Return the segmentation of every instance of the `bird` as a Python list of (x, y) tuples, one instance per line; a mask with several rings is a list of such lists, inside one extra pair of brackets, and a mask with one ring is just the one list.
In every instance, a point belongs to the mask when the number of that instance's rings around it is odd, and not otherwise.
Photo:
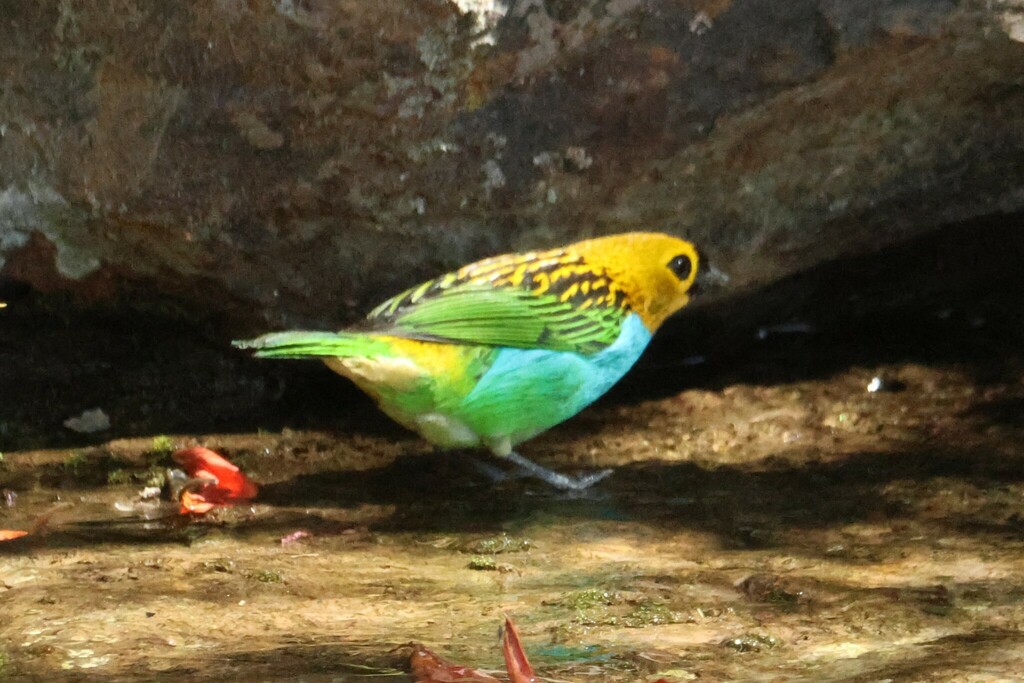
[(701, 265), (697, 249), (690, 241), (660, 232), (630, 232), (593, 238), (555, 248), (500, 255), (475, 262), (410, 288), (378, 305), (358, 324), (337, 332), (301, 330), (281, 331), (231, 343), (262, 358), (293, 359), (319, 358), (370, 396), (385, 414), (442, 449), (484, 448), (558, 489), (584, 490), (611, 473), (607, 470), (573, 477), (546, 468), (518, 454), (515, 447), (573, 416), (602, 396), (635, 364), (662, 323), (690, 302)]

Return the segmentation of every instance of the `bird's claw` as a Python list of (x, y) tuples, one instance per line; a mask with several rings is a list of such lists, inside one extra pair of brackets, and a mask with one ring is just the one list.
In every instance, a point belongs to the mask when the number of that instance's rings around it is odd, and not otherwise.
[(579, 491), (589, 488), (612, 474), (613, 470), (609, 468), (576, 477), (565, 477), (571, 482), (570, 490)]

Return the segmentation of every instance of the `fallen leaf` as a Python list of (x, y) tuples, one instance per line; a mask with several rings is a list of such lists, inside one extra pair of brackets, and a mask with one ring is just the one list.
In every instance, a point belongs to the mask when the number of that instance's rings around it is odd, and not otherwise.
[(16, 539), (28, 535), (29, 532), (25, 531), (17, 530), (10, 530), (0, 529), (0, 541), (7, 541)]
[(416, 679), (416, 683), (500, 683), (498, 679), (483, 672), (467, 667), (452, 664), (422, 645), (416, 645), (410, 657), (410, 666), (412, 674)]
[(503, 653), (511, 683), (536, 683), (537, 679), (523, 649), (517, 629), (511, 619), (506, 617), (503, 641)]
[(217, 489), (223, 491), (223, 495), (236, 499), (250, 499), (256, 496), (258, 489), (257, 485), (245, 476), (240, 469), (225, 458), (212, 450), (202, 447), (195, 447), (178, 451), (172, 455), (173, 459), (184, 468), (190, 477), (213, 480)]
[(252, 481), (233, 464), (222, 456), (211, 450), (203, 447), (196, 447), (175, 452), (171, 457), (181, 465), (192, 480), (192, 484), (180, 494), (181, 513), (203, 514), (217, 505), (227, 505), (252, 499), (258, 494), (258, 486)]

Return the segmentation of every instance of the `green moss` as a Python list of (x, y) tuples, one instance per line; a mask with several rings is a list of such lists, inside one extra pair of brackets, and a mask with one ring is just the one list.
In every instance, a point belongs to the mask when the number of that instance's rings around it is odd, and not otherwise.
[(600, 606), (608, 606), (620, 603), (622, 600), (621, 596), (617, 592), (599, 588), (590, 588), (585, 590), (567, 594), (560, 599), (558, 603), (575, 610), (581, 611)]
[(649, 626), (678, 623), (683, 620), (680, 615), (661, 604), (644, 602), (638, 605), (629, 613), (619, 620), (622, 625), (631, 628), (641, 628)]
[(767, 649), (771, 649), (777, 646), (780, 642), (774, 636), (759, 634), (745, 634), (740, 636), (723, 640), (721, 645), (735, 650), (738, 652), (758, 652)]
[(279, 572), (272, 570), (262, 570), (253, 574), (252, 578), (262, 583), (283, 583), (283, 577)]
[(494, 557), (486, 556), (474, 556), (467, 565), (469, 569), (474, 570), (491, 571), (495, 571), (499, 568)]
[(466, 546), (466, 551), (480, 555), (491, 555), (505, 553), (521, 552), (530, 550), (533, 547), (531, 541), (527, 539), (518, 539), (503, 533), (496, 536), (478, 540)]
[(134, 478), (131, 472), (123, 469), (117, 469), (110, 471), (107, 475), (107, 482), (109, 485), (118, 486), (130, 484), (133, 482)]
[(167, 479), (167, 472), (166, 468), (159, 466), (153, 466), (142, 472), (140, 476), (141, 481), (147, 486), (152, 486), (162, 488), (165, 486)]
[(80, 475), (84, 470), (88, 462), (88, 457), (83, 451), (75, 450), (61, 463), (61, 469), (66, 473), (76, 476)]
[(150, 454), (162, 456), (171, 454), (176, 448), (175, 444), (168, 436), (160, 435), (153, 438), (149, 452)]
[(126, 468), (117, 468), (108, 472), (107, 477), (107, 481), (108, 485), (117, 486), (135, 484), (140, 484), (147, 487), (152, 487), (163, 488), (166, 483), (166, 468), (158, 466), (153, 466), (143, 470), (134, 470)]
[[(683, 620), (682, 615), (673, 611), (666, 606), (642, 596), (626, 598), (616, 591), (600, 588), (592, 588), (567, 594), (555, 603), (575, 611), (573, 619), (575, 623), (591, 626), (600, 625), (615, 625), (633, 628), (640, 628), (653, 625), (678, 623)], [(626, 611), (631, 605), (632, 609)]]

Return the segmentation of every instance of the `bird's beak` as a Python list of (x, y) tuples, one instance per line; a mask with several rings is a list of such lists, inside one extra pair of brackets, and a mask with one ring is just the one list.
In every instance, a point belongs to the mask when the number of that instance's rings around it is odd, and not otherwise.
[(701, 295), (710, 293), (724, 289), (729, 282), (730, 278), (727, 274), (708, 263), (703, 263), (688, 293), (691, 295)]

